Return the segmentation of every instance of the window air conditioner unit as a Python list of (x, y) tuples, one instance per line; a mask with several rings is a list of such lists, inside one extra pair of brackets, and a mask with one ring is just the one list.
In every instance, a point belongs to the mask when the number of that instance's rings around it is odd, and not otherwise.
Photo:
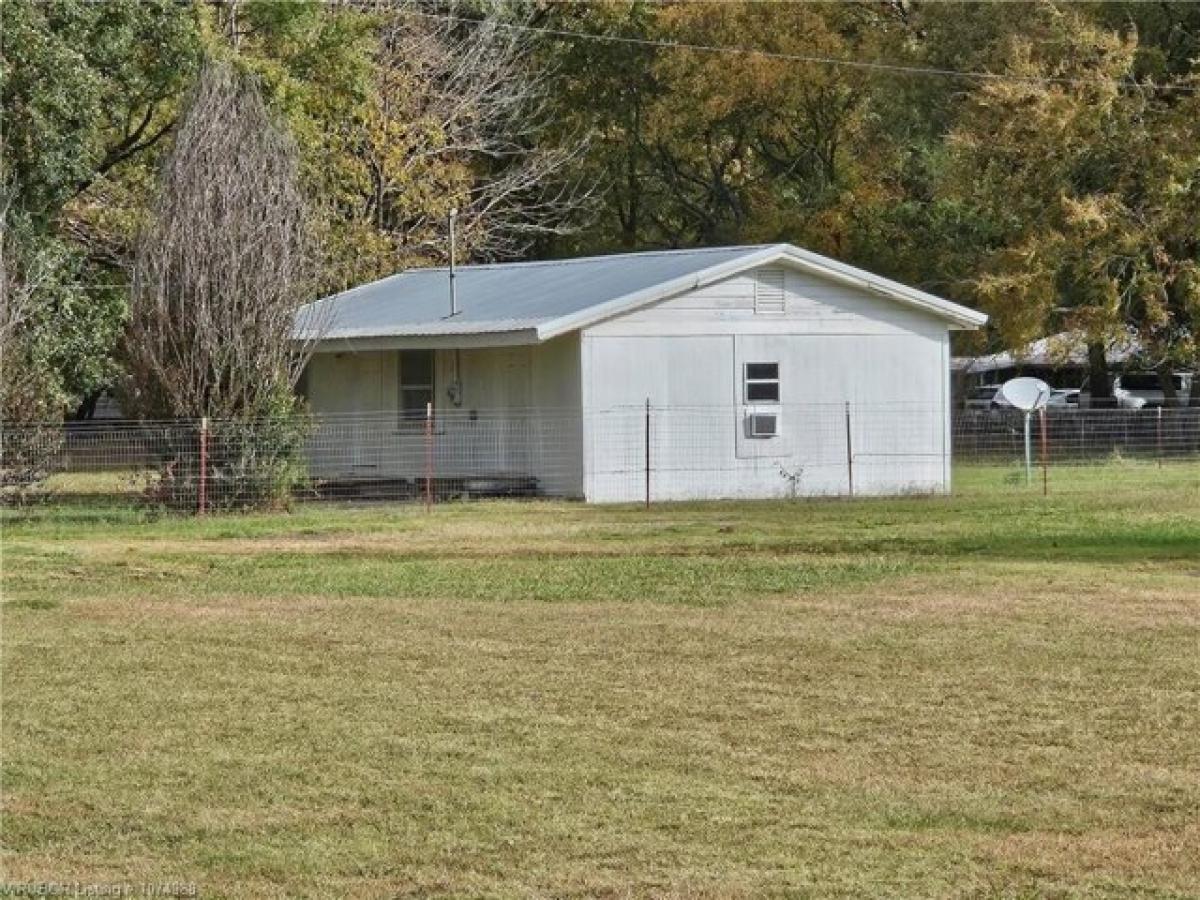
[(752, 438), (768, 438), (777, 437), (780, 432), (780, 414), (776, 411), (752, 411), (747, 414), (746, 423), (748, 436)]

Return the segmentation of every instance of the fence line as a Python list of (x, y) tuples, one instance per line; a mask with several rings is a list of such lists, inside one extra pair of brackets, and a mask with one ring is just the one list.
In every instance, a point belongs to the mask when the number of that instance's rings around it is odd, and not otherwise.
[[(321, 500), (412, 500), (426, 503), (481, 497), (585, 497), (590, 500), (640, 502), (694, 499), (941, 493), (949, 489), (952, 466), (1016, 468), (1025, 455), (1021, 413), (1011, 410), (959, 411), (948, 424), (940, 406), (932, 404), (776, 404), (757, 406), (658, 406), (648, 402), (582, 414), (568, 409), (428, 410), (414, 419), (394, 410), (284, 419), (67, 422), (0, 426), (0, 501), (10, 504), (52, 500), (140, 503), (194, 512)], [(1200, 460), (1200, 409), (1168, 408), (1135, 410), (1050, 410), (1033, 420), (1033, 445), (1045, 490), (1053, 470), (1122, 460), (1157, 465)]]

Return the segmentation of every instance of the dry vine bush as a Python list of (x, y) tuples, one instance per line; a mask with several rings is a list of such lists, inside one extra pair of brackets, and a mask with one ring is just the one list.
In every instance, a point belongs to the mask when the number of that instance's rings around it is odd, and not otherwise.
[[(131, 316), (126, 342), (132, 407), (145, 417), (212, 419), (208, 494), (213, 505), (257, 505), (284, 501), (303, 471), (298, 462), (304, 432), (295, 408), (293, 389), (321, 331), (318, 322), (307, 323), (312, 340), (299, 344), (293, 340), (293, 316), (312, 290), (315, 253), (309, 237), (309, 214), (298, 184), (297, 150), (291, 138), (268, 110), (252, 77), (223, 62), (206, 63), (160, 179), (160, 192), (151, 224), (138, 241), (133, 283)], [(159, 499), (173, 506), (194, 506), (198, 487), (198, 431), (183, 428), (164, 459)]]

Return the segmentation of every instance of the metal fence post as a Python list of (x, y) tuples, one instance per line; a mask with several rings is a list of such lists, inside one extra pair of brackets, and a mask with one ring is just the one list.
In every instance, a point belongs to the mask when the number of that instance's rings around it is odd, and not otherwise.
[(851, 412), (850, 401), (845, 402), (845, 432), (848, 485), (849, 496), (854, 497), (853, 451), (851, 425)]
[(645, 507), (649, 510), (651, 499), (651, 412), (650, 399), (646, 398), (645, 404), (644, 427), (644, 497)]
[(1156, 434), (1157, 462), (1160, 469), (1163, 464), (1163, 406), (1158, 406), (1156, 412)]
[(199, 434), (198, 484), (197, 515), (204, 516), (207, 505), (207, 478), (208, 458), (209, 420), (206, 416), (201, 418)]
[(430, 511), (433, 501), (433, 471), (434, 467), (433, 448), (433, 411), (432, 402), (427, 402), (424, 432), (425, 458), (424, 498), (426, 512)]
[(1040, 451), (1043, 479), (1043, 496), (1048, 495), (1048, 464), (1049, 460), (1048, 423), (1045, 406), (1039, 410), (1039, 433)]

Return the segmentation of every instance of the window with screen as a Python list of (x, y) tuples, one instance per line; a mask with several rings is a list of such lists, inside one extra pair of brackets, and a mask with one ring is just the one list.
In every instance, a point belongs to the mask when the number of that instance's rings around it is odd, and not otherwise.
[(780, 389), (779, 364), (775, 362), (754, 362), (745, 364), (744, 395), (746, 403), (780, 403)]
[(434, 394), (434, 350), (406, 350), (399, 353), (399, 398), (401, 422), (423, 421), (426, 416), (427, 405), (433, 402)]

